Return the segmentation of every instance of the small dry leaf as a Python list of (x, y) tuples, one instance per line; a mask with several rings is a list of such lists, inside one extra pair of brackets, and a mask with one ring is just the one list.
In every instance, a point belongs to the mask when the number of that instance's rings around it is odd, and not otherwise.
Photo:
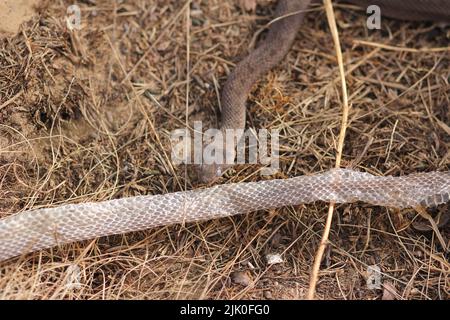
[(448, 125), (441, 121), (437, 119), (436, 119), (439, 126), (449, 135), (450, 135), (450, 127)]
[(319, 77), (323, 77), (331, 72), (329, 67), (325, 65), (321, 65), (315, 69), (315, 75)]
[(256, 4), (257, 6), (256, 0), (240, 0), (240, 7), (245, 11), (250, 12), (254, 12), (256, 9)]
[(385, 282), (383, 285), (383, 291), (382, 300), (396, 300), (396, 298), (398, 295), (394, 285), (393, 284), (389, 282)]
[(266, 257), (267, 264), (270, 265), (282, 263), (284, 262), (283, 258), (278, 254), (267, 254)]
[(270, 241), (271, 242), (271, 246), (274, 248), (278, 248), (280, 246), (282, 238), (281, 234), (277, 232), (278, 233), (275, 233)]
[(273, 299), (273, 296), (271, 291), (267, 290), (265, 291), (264, 292), (264, 298), (269, 299)]
[(246, 286), (250, 286), (252, 284), (252, 280), (247, 272), (243, 271), (236, 271), (231, 274), (231, 279), (233, 283), (242, 285), (248, 287)]
[(165, 51), (170, 47), (171, 43), (168, 39), (167, 41), (165, 41), (159, 44), (156, 49), (159, 51)]

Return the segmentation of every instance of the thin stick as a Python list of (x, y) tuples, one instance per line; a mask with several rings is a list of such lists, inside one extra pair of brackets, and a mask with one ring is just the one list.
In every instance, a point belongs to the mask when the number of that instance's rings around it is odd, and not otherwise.
[(6, 107), (12, 103), (23, 94), (23, 90), (20, 91), (14, 96), (2, 104), (0, 106), (0, 110)]
[[(191, 73), (190, 64), (190, 40), (191, 42), (190, 33), (190, 28), (191, 22), (190, 15), (191, 13), (190, 8), (190, 4), (191, 0), (188, 0), (186, 6), (185, 5), (186, 11), (186, 93), (185, 100), (186, 98), (185, 107), (185, 123), (186, 131), (189, 126), (189, 106), (190, 84), (190, 71)], [(187, 190), (187, 179), (188, 175), (187, 170), (187, 166), (185, 166), (184, 175), (185, 175), (184, 190)], [(191, 150), (187, 151), (191, 153)]]
[[(328, 21), (333, 38), (339, 68), (343, 101), (343, 109), (341, 123), (341, 127), (338, 142), (335, 168), (340, 168), (344, 142), (348, 120), (349, 108), (347, 90), (343, 60), (337, 27), (332, 5), (331, 0), (323, 0), (327, 16)], [(327, 218), (324, 231), (322, 237), (319, 247), (317, 251), (311, 273), (309, 288), (307, 295), (307, 299), (311, 300), (314, 299), (318, 276), (320, 269), (320, 264), (328, 241), (335, 204), (333, 201), (329, 207)]]
[(441, 52), (450, 51), (450, 47), (425, 48), (417, 48), (419, 49), (413, 48), (403, 47), (388, 45), (380, 43), (373, 42), (361, 40), (355, 40), (352, 42), (356, 45), (364, 46), (368, 46), (380, 48), (384, 50), (394, 51), (405, 52), (417, 53), (432, 52)]
[(435, 234), (437, 237), (440, 244), (444, 250), (445, 251), (447, 251), (447, 244), (439, 230), (439, 227), (434, 220), (428, 213), (424, 207), (419, 206), (414, 209), (421, 215), (421, 216), (429, 221), (432, 229)]

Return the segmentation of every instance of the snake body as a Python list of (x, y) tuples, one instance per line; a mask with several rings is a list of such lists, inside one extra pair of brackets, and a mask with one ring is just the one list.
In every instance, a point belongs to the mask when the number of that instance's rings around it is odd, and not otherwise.
[[(58, 207), (26, 211), (0, 220), (0, 261), (23, 254), (71, 242), (172, 224), (205, 220), (266, 209), (317, 201), (333, 201), (338, 203), (363, 201), (376, 205), (399, 207), (431, 206), (450, 201), (450, 172), (435, 172), (415, 174), (402, 177), (379, 177), (342, 168), (316, 175), (295, 177), (288, 179), (221, 185), (205, 189), (165, 194), (133, 197), (94, 203), (71, 204)], [(245, 105), (248, 94), (255, 82), (282, 59), (289, 49), (302, 22), (304, 13), (311, 1), (291, 0), (279, 0), (275, 15), (282, 17), (271, 24), (265, 41), (236, 67), (229, 77), (222, 92), (222, 128), (245, 128)], [(380, 5), (382, 11), (391, 16), (402, 18), (450, 21), (450, 1), (441, 0), (415, 1), (376, 0), (358, 1), (349, 1), (364, 5), (368, 3)], [(203, 168), (205, 177), (220, 175), (223, 168), (211, 166)]]
[[(221, 97), (222, 115), (221, 129), (244, 129), (246, 121), (246, 100), (253, 85), (265, 74), (280, 62), (289, 50), (303, 21), (305, 11), (311, 4), (321, 2), (312, 0), (279, 0), (275, 14), (277, 18), (270, 26), (266, 39), (260, 45), (238, 64), (228, 77), (223, 89)], [(404, 20), (425, 20), (450, 23), (450, 1), (446, 0), (347, 0), (366, 9), (370, 4), (379, 6), (381, 15)], [(208, 164), (201, 167), (199, 174), (200, 179), (204, 182), (211, 182), (224, 173), (231, 165), (225, 164)], [(223, 153), (225, 158), (225, 151), (221, 150)]]

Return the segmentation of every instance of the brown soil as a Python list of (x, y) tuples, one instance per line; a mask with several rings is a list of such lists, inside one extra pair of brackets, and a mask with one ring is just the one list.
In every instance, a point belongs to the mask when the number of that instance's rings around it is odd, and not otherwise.
[(0, 34), (12, 34), (17, 33), (21, 24), (31, 18), (35, 13), (35, 7), (38, 3), (39, 0), (3, 0), (0, 4)]

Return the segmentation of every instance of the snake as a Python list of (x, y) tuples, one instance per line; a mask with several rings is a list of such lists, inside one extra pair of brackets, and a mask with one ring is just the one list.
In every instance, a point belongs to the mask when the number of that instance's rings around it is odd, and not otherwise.
[[(344, 168), (338, 168), (319, 173), (288, 178), (215, 185), (209, 187), (163, 194), (136, 196), (97, 202), (89, 202), (26, 210), (0, 220), (0, 261), (37, 251), (74, 242), (175, 224), (181, 224), (225, 217), (287, 206), (293, 206), (318, 201), (344, 203), (360, 201), (375, 205), (400, 208), (423, 206), (435, 206), (450, 201), (450, 171), (415, 173), (403, 176), (379, 176)], [(246, 100), (254, 84), (266, 73), (280, 62), (289, 50), (303, 21), (305, 13), (313, 1), (307, 0), (279, 0), (275, 12), (276, 19), (270, 24), (266, 37), (248, 56), (238, 63), (225, 82), (221, 95), (222, 116), (221, 129), (243, 129), (246, 122)], [(378, 5), (386, 16), (407, 20), (450, 21), (450, 1), (444, 0), (351, 0), (347, 2), (364, 7), (370, 4)], [(221, 175), (228, 168), (221, 165), (214, 164), (201, 167), (202, 179), (210, 181)]]
[[(303, 21), (305, 13), (310, 5), (319, 3), (321, 1), (307, 0), (279, 0), (274, 15), (283, 19), (276, 19), (270, 26), (265, 40), (254, 51), (241, 61), (237, 65), (228, 77), (222, 90), (221, 101), (222, 112), (221, 127), (222, 131), (229, 129), (239, 130), (245, 128), (246, 118), (246, 101), (249, 93), (254, 84), (265, 74), (280, 62), (289, 50)], [(450, 1), (445, 0), (349, 0), (349, 2), (365, 8), (370, 5), (378, 5), (381, 15), (399, 19), (415, 21), (426, 20), (438, 22), (450, 22)], [(214, 163), (201, 165), (198, 175), (201, 181), (206, 182), (214, 181), (233, 165), (227, 164), (218, 164)], [(225, 150), (218, 148), (217, 152), (223, 152), (226, 158)]]

